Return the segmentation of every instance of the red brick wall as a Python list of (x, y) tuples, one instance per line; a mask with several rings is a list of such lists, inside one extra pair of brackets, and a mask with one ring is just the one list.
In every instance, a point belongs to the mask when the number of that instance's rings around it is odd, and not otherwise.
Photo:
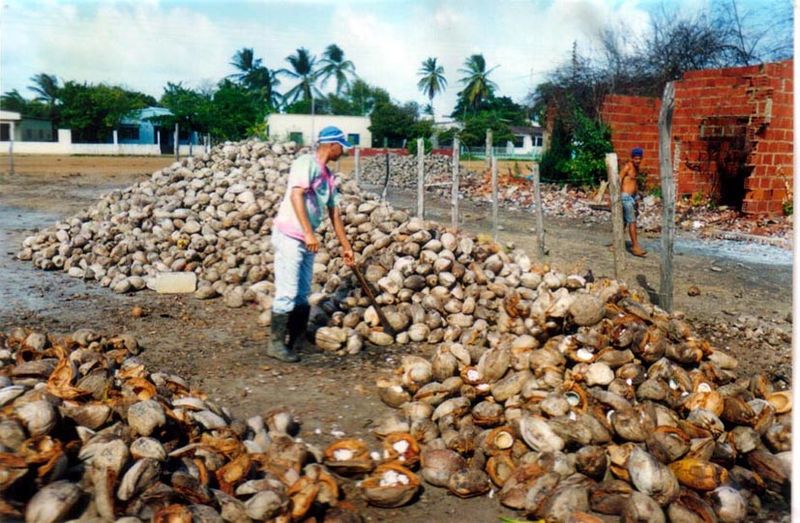
[(605, 98), (601, 110), (601, 118), (612, 129), (612, 141), (614, 149), (618, 156), (621, 166), (630, 158), (631, 150), (636, 147), (642, 148), (644, 153), (640, 169), (648, 175), (648, 186), (659, 184), (658, 145), (658, 117), (661, 103), (659, 99), (636, 96), (611, 95)]
[[(722, 195), (724, 182), (730, 178), (723, 173), (737, 173), (745, 177), (742, 211), (753, 214), (780, 213), (782, 201), (786, 195), (786, 183), (792, 184), (793, 99), (792, 68), (794, 63), (790, 60), (755, 66), (687, 72), (675, 85), (675, 105), (672, 124), (672, 141), (681, 143), (680, 165), (678, 171), (678, 195), (699, 192), (716, 197)], [(607, 97), (601, 110), (602, 119), (612, 128), (612, 142), (621, 159), (629, 156), (630, 148), (638, 145), (645, 150), (644, 167), (650, 175), (649, 183), (658, 184), (658, 141), (657, 122), (660, 99), (612, 95)]]

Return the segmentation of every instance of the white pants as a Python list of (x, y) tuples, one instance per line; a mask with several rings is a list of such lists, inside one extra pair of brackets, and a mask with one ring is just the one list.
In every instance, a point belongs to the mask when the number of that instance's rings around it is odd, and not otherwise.
[(296, 306), (308, 304), (308, 297), (310, 293), (313, 274), (313, 266), (315, 254), (307, 250), (304, 242), (288, 236), (278, 230), (273, 230), (272, 241), (275, 250), (274, 271), (274, 278), (276, 293), (273, 305), (273, 313), (290, 313)]

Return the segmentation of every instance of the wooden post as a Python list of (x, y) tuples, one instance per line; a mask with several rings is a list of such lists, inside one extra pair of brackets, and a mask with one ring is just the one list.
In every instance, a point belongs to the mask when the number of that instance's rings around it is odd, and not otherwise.
[(14, 138), (13, 134), (14, 128), (13, 130), (13, 124), (9, 126), (11, 133), (9, 139), (9, 175), (14, 175), (14, 161), (13, 148)]
[(540, 261), (543, 261), (546, 253), (545, 244), (545, 234), (543, 222), (543, 208), (541, 195), (539, 162), (534, 162), (532, 165), (532, 170), (534, 190), (534, 200), (536, 216), (537, 246), (537, 250)]
[(174, 132), (175, 160), (179, 162), (179, 125), (180, 124), (176, 123)]
[(382, 201), (386, 201), (388, 192), (389, 179), (390, 175), (390, 163), (388, 150), (387, 145), (387, 138), (384, 137), (383, 141), (385, 160), (385, 176), (384, 185), (381, 197)]
[(424, 219), (424, 198), (425, 186), (424, 163), (425, 152), (424, 149), (424, 139), (418, 137), (417, 142), (417, 167), (418, 173), (417, 186), (417, 215), (420, 219)]
[(625, 247), (623, 213), (621, 204), (620, 183), (618, 169), (618, 158), (616, 153), (606, 153), (605, 160), (607, 169), (608, 183), (611, 199), (612, 227), (614, 266), (615, 279), (621, 279), (625, 269)]
[(458, 231), (459, 219), (459, 203), (458, 199), (459, 193), (459, 174), (460, 152), (460, 145), (459, 140), (456, 136), (453, 140), (452, 160), (453, 164), (452, 187), (451, 212), (451, 226), (454, 231)]
[(485, 164), (487, 169), (491, 168), (493, 156), (495, 156), (492, 154), (493, 138), (492, 129), (486, 129), (485, 158)]
[(189, 137), (189, 157), (192, 157), (193, 153), (193, 144), (195, 136), (195, 132), (190, 132)]
[(663, 211), (661, 243), (659, 305), (665, 310), (671, 313), (673, 306), (673, 255), (675, 231), (675, 191), (674, 176), (671, 155), (671, 124), (674, 105), (674, 83), (670, 82), (665, 86), (659, 118), (659, 155)]
[(491, 172), (492, 194), (492, 223), (493, 241), (498, 242), (498, 209), (499, 207), (498, 194), (497, 160), (492, 153), (491, 158)]
[(355, 158), (354, 175), (356, 186), (358, 186), (360, 182), (360, 147), (355, 147)]

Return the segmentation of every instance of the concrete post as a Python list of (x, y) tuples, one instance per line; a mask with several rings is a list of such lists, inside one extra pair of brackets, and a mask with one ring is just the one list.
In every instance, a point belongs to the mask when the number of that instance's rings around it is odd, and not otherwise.
[(115, 129), (112, 131), (113, 139), (113, 143), (115, 146), (119, 144), (118, 137), (118, 131), (119, 130)]

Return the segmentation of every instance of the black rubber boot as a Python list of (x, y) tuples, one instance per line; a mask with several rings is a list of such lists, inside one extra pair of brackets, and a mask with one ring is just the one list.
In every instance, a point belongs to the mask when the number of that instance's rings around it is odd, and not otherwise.
[(289, 315), (289, 325), (288, 329), (289, 335), (289, 346), (294, 352), (300, 349), (307, 332), (310, 313), (310, 305), (305, 305), (298, 305)]
[(273, 310), (271, 321), (271, 337), (267, 352), (267, 356), (286, 362), (296, 362), (300, 359), (291, 346), (287, 346), (286, 341), (290, 315), (286, 313), (275, 313)]

